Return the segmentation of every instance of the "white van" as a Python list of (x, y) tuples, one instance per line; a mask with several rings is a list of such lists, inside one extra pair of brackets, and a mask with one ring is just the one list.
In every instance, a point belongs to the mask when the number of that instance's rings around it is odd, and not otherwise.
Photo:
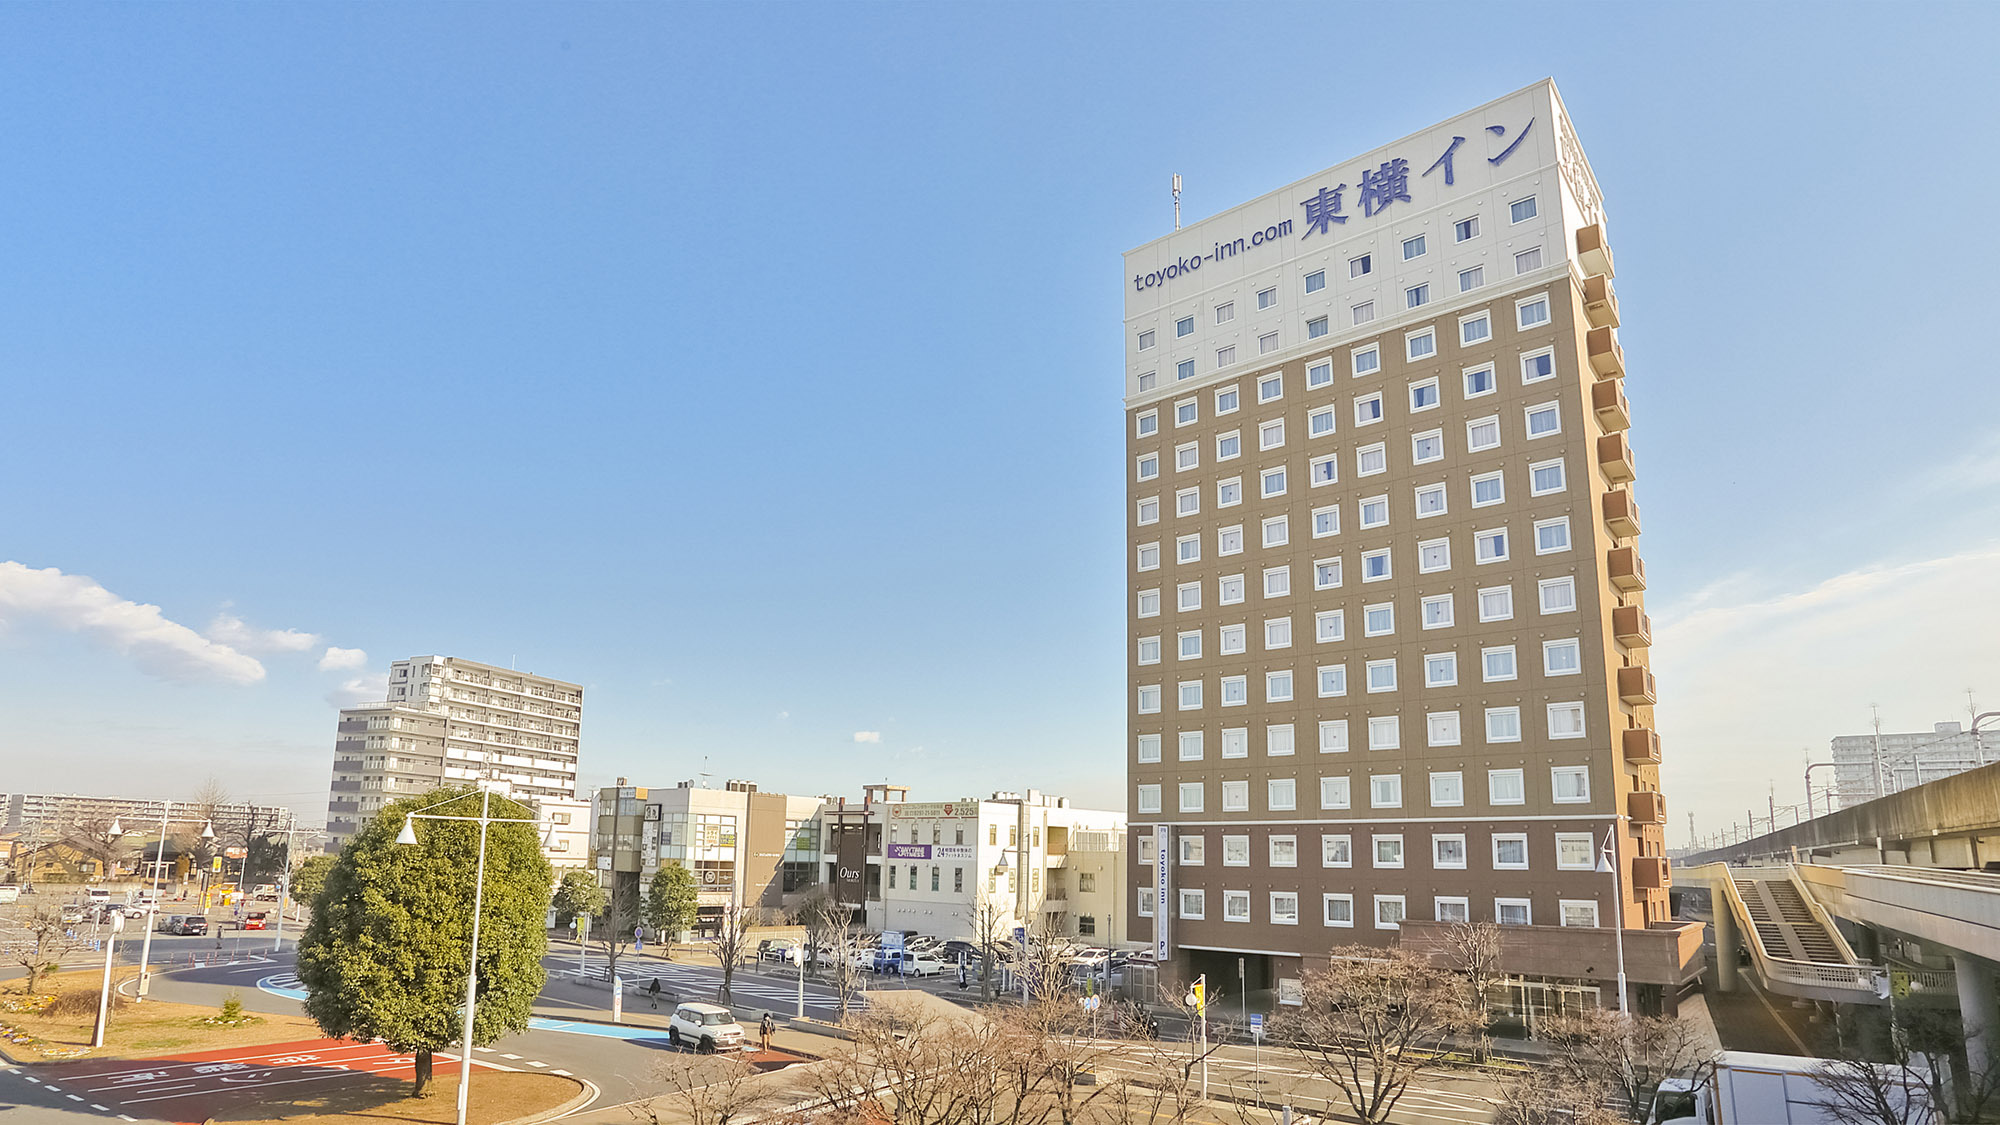
[(20, 893), (20, 887), (12, 885), (0, 885), (0, 904), (17, 903)]
[(86, 889), (86, 902), (93, 903), (109, 903), (111, 898), (109, 889), (99, 886), (93, 886)]

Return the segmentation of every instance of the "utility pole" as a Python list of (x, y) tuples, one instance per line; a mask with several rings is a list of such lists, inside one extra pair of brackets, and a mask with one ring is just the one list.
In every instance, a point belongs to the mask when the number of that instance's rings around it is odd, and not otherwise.
[(1871, 703), (1872, 724), (1873, 728), (1872, 758), (1875, 792), (1874, 796), (1878, 799), (1888, 795), (1885, 787), (1881, 745), (1881, 722), (1879, 716), (1879, 705)]
[(1688, 816), (1688, 820), (1690, 847), (1699, 851), (1699, 842), (1696, 836), (1694, 813), (1689, 811)]

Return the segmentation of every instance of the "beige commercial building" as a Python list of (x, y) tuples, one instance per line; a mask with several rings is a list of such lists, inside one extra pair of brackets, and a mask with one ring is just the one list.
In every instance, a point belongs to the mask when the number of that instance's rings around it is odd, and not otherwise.
[[(335, 851), (388, 802), (448, 784), (476, 784), (531, 802), (547, 801), (573, 818), (577, 770), (583, 689), (580, 685), (453, 657), (423, 656), (393, 663), (385, 701), (342, 710), (339, 715), (328, 814), (329, 850)], [(573, 866), (576, 857), (551, 850), (551, 860)]]
[[(1235, 981), (1241, 957), (1249, 987), (1289, 995), (1304, 959), (1341, 943), (1395, 943), (1404, 924), (1473, 920), (1522, 928), (1508, 942), (1525, 952), (1547, 928), (1601, 929), (1604, 953), (1575, 975), (1611, 981), (1614, 926), (1668, 928), (1667, 874), (1633, 460), (1606, 217), (1597, 185), (1552, 82), (1545, 81), (1144, 245), (1126, 256), (1129, 746), (1133, 937), (1154, 940), (1167, 970)], [(1615, 844), (1615, 869), (1596, 870), (1605, 840)]]
[(662, 864), (678, 863), (690, 870), (698, 884), (699, 927), (714, 927), (728, 906), (783, 912), (819, 881), (816, 817), (826, 798), (764, 792), (753, 782), (730, 780), (719, 790), (697, 785), (690, 780), (671, 787), (632, 787), (621, 777), (618, 785), (598, 790), (593, 842), (599, 882), (610, 891), (641, 892)]

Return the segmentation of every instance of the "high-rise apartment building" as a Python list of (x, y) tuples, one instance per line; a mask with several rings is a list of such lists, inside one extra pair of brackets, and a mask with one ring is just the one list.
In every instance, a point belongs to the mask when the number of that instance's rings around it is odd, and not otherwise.
[[(1165, 971), (1236, 981), (1286, 994), (1304, 959), (1346, 942), (1389, 943), (1465, 919), (1524, 928), (1506, 943), (1519, 956), (1556, 943), (1593, 951), (1567, 975), (1612, 981), (1612, 927), (1669, 929), (1653, 684), (1613, 273), (1601, 195), (1553, 83), (1545, 81), (1166, 236), (1126, 254), (1129, 796), (1135, 859), (1146, 867), (1130, 899), (1133, 938), (1154, 940)], [(1631, 979), (1671, 986), (1664, 969)], [(1608, 838), (1617, 864), (1597, 869)]]
[(1937, 722), (1930, 732), (1861, 734), (1834, 737), (1831, 746), (1836, 778), (1835, 798), (1842, 809), (1990, 763), (2000, 756), (2000, 749), (1987, 745), (1986, 733), (1954, 722)]
[[(531, 803), (548, 800), (572, 814), (578, 763), (582, 686), (453, 657), (423, 656), (392, 663), (386, 700), (340, 711), (328, 813), (329, 850), (335, 851), (387, 802), (449, 783), (476, 783)], [(551, 854), (555, 862), (574, 858)]]

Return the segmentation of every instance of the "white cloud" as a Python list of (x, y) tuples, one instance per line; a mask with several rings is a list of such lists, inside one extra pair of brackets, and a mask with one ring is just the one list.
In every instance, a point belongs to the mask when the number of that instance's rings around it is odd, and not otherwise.
[(39, 620), (62, 630), (86, 635), (131, 658), (142, 671), (168, 680), (216, 680), (239, 684), (256, 683), (266, 677), (262, 663), (228, 644), (213, 640), (165, 617), (159, 607), (121, 599), (90, 578), (66, 574), (55, 568), (35, 569), (12, 561), (0, 562), (0, 622)]
[(388, 677), (386, 672), (375, 675), (348, 679), (324, 697), (329, 704), (336, 708), (345, 708), (380, 702), (387, 698)]
[(241, 651), (266, 654), (277, 653), (303, 652), (317, 645), (320, 639), (317, 635), (292, 629), (280, 630), (268, 630), (251, 627), (234, 615), (223, 613), (213, 619), (205, 632), (208, 639)]
[(328, 646), (317, 665), (320, 671), (337, 671), (358, 669), (367, 666), (367, 655), (365, 650)]
[(878, 744), (882, 741), (882, 734), (878, 731), (857, 731), (853, 733), (852, 738), (855, 743)]
[(787, 710), (781, 710), (776, 713), (775, 718), (778, 721), (788, 721), (791, 713)]
[(1663, 783), (1673, 816), (1668, 838), (1678, 845), (1686, 832), (1685, 812), (1693, 810), (1703, 835), (1740, 820), (1751, 805), (1763, 816), (1770, 781), (1780, 805), (1802, 801), (1805, 754), (1826, 760), (1831, 738), (1868, 730), (1871, 703), (1880, 703), (1885, 729), (1918, 730), (1964, 715), (1966, 688), (2000, 698), (2000, 651), (1990, 639), (2000, 632), (2000, 599), (1992, 595), (1994, 575), (2000, 572), (2000, 545), (1988, 545), (1962, 554), (1842, 573), (1805, 589), (1729, 603), (1712, 595), (1679, 617), (1663, 609), (1651, 655), (1661, 697), (1656, 716), (1663, 742)]

